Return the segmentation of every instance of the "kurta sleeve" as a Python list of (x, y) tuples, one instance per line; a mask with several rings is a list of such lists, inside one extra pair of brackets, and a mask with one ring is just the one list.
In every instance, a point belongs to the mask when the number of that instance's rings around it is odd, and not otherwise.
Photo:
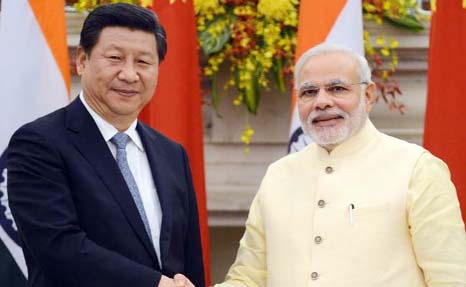
[(227, 274), (225, 282), (221, 284), (215, 285), (215, 287), (262, 287), (266, 286), (266, 241), (264, 229), (264, 225), (262, 220), (260, 204), (260, 190), (252, 202), (252, 203), (246, 223), (246, 227), (245, 232), (240, 242), (235, 262), (230, 268)]
[(427, 286), (432, 287), (466, 287), (466, 242), (465, 227), (462, 219), (455, 187), (450, 179), (450, 173), (445, 163), (427, 152), (421, 155), (414, 168), (410, 183), (407, 205), (408, 217), (413, 246), (418, 264), (423, 271)]

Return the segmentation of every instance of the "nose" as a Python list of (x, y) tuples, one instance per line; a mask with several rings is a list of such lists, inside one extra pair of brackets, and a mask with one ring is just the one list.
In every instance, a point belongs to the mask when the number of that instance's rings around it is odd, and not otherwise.
[(139, 75), (136, 69), (135, 68), (133, 63), (130, 62), (132, 61), (128, 61), (122, 67), (118, 75), (118, 79), (129, 83), (133, 83), (138, 81), (139, 79)]
[(327, 108), (333, 107), (334, 104), (332, 96), (327, 92), (325, 88), (320, 88), (316, 97), (314, 101), (314, 108), (323, 110)]

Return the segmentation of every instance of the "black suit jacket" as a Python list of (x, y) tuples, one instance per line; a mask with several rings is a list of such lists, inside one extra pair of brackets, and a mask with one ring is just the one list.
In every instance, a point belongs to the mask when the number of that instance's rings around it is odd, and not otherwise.
[(22, 127), (12, 136), (7, 157), (9, 203), (18, 228), (29, 273), (28, 286), (41, 287), (63, 287), (68, 286), (97, 287), (153, 287), (158, 285), (161, 274), (172, 277), (176, 273), (183, 273), (198, 287), (205, 286), (197, 207), (187, 155), (182, 147), (139, 121), (137, 128), (147, 154), (163, 213), (160, 240), (162, 268), (158, 264), (154, 248), (150, 241), (133, 200), (118, 166), (94, 121), (78, 98), (68, 106)]

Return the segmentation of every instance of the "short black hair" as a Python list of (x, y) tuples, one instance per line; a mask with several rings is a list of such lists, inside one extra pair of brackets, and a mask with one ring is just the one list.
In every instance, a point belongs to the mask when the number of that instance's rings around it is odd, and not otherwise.
[(107, 4), (98, 7), (89, 14), (85, 20), (80, 35), (80, 45), (89, 56), (92, 50), (97, 43), (102, 30), (107, 27), (121, 27), (128, 28), (132, 30), (139, 30), (155, 34), (154, 35), (156, 40), (159, 61), (162, 62), (167, 52), (166, 32), (158, 19), (157, 15), (152, 11), (142, 7), (125, 3), (116, 3), (112, 4)]

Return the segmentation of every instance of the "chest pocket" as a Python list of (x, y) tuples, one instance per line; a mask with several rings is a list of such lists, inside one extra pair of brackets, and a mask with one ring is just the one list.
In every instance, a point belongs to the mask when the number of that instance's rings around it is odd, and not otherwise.
[(355, 203), (353, 204), (354, 208), (352, 209), (352, 213), (354, 217), (354, 218), (358, 218), (363, 219), (367, 217), (382, 216), (385, 214), (387, 216), (392, 213), (392, 206), (390, 203), (386, 202), (382, 202), (376, 203)]

